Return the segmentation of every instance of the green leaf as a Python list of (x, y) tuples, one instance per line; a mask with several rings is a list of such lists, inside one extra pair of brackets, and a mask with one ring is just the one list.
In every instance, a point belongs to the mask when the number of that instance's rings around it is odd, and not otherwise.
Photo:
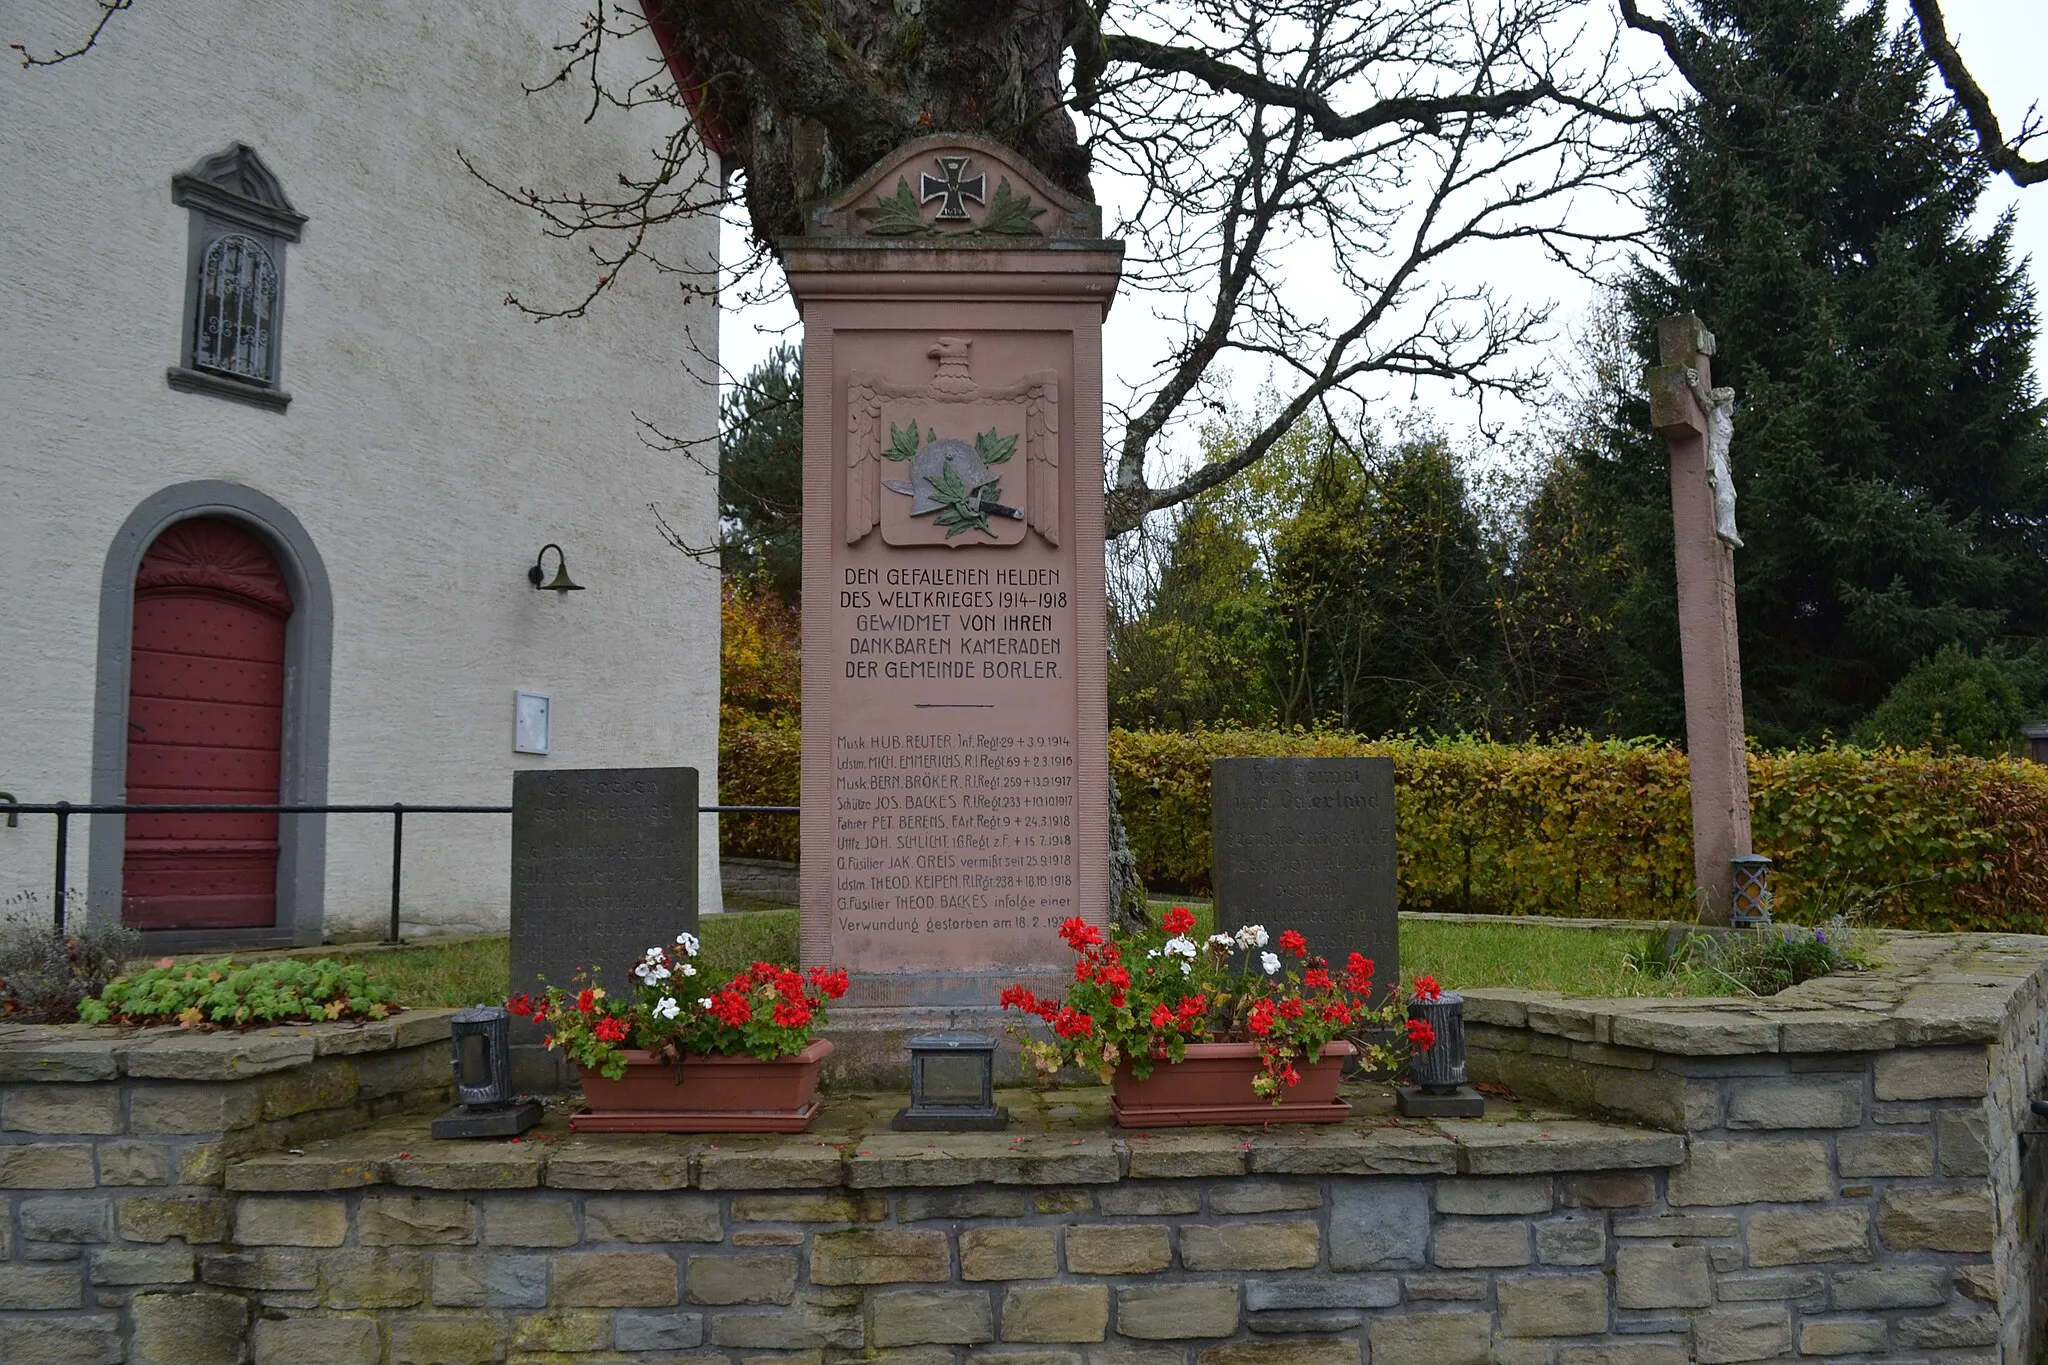
[(899, 430), (893, 422), (890, 423), (891, 445), (883, 452), (885, 457), (893, 461), (899, 462), (907, 460), (914, 456), (919, 448), (919, 440), (916, 420), (913, 419), (906, 430)]
[(899, 177), (895, 195), (879, 199), (875, 204), (856, 208), (855, 213), (866, 221), (869, 234), (877, 236), (931, 235), (936, 229), (922, 219), (918, 203), (912, 193), (906, 178)]
[[(989, 204), (987, 213), (975, 231), (997, 235), (1043, 235), (1034, 220), (1046, 212), (1046, 208), (1033, 206), (1028, 196), (1014, 196), (1009, 180), (1004, 176)], [(907, 194), (907, 184), (902, 191)]]
[(977, 456), (987, 465), (998, 465), (1009, 461), (1013, 456), (1018, 438), (1014, 435), (1006, 437), (999, 436), (993, 425), (988, 432), (975, 435), (975, 447)]

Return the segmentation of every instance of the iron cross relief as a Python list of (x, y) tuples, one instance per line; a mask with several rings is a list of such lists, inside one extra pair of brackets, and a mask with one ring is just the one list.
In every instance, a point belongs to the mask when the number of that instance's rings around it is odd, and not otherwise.
[(964, 175), (969, 159), (965, 154), (937, 155), (936, 160), (944, 173), (943, 178), (926, 173), (921, 174), (920, 203), (929, 203), (936, 199), (943, 200), (937, 219), (941, 221), (964, 220), (970, 218), (962, 199), (970, 199), (978, 205), (986, 205), (986, 176), (980, 172), (969, 178)]

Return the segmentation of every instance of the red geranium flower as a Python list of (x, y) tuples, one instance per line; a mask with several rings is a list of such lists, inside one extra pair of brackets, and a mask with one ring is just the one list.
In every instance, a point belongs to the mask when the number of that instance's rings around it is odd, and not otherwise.
[(1411, 1048), (1417, 1051), (1425, 1051), (1433, 1047), (1435, 1036), (1433, 1028), (1425, 1019), (1411, 1018), (1407, 1023), (1407, 1036)]
[(1164, 1029), (1172, 1027), (1175, 1021), (1174, 1012), (1163, 1002), (1156, 1004), (1150, 1018), (1151, 1026), (1156, 1029)]
[(1438, 982), (1432, 976), (1424, 975), (1415, 978), (1412, 984), (1412, 992), (1415, 999), (1425, 1002), (1433, 1002), (1439, 999), (1443, 992)]
[(601, 1042), (616, 1043), (623, 1041), (627, 1034), (627, 1025), (621, 1020), (614, 1017), (606, 1017), (599, 1020), (592, 1031)]
[(1304, 937), (1297, 931), (1290, 929), (1282, 933), (1279, 940), (1280, 946), (1287, 951), (1297, 956), (1305, 955), (1307, 950), (1307, 943)]
[(584, 988), (578, 996), (577, 1008), (580, 1013), (591, 1013), (595, 1006), (595, 991), (590, 988)]
[(1247, 1017), (1246, 1026), (1254, 1035), (1263, 1037), (1271, 1034), (1274, 1018), (1274, 1006), (1270, 1000), (1261, 999), (1252, 1008)]
[(508, 1009), (515, 1016), (526, 1017), (532, 1015), (535, 1007), (529, 994), (521, 993), (508, 1000)]
[(1192, 931), (1197, 923), (1193, 913), (1185, 907), (1175, 907), (1166, 913), (1162, 922), (1162, 927), (1167, 934), (1174, 936), (1186, 935)]
[(1332, 988), (1332, 982), (1326, 967), (1312, 967), (1304, 974), (1304, 987), (1313, 990), (1328, 990)]
[(1371, 981), (1374, 970), (1374, 963), (1359, 953), (1353, 951), (1347, 962), (1345, 974), (1345, 987), (1355, 992), (1364, 992), (1371, 990)]
[(1059, 936), (1077, 951), (1102, 944), (1104, 940), (1102, 931), (1076, 915), (1063, 922), (1059, 930)]

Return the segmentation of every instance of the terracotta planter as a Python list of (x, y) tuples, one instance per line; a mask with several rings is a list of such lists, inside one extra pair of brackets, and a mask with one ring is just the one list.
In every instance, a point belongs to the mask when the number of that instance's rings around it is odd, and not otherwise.
[(1294, 1087), (1283, 1087), (1282, 1102), (1277, 1106), (1253, 1091), (1253, 1079), (1261, 1072), (1258, 1047), (1250, 1043), (1197, 1043), (1188, 1045), (1184, 1062), (1157, 1065), (1145, 1081), (1134, 1079), (1127, 1065), (1119, 1069), (1112, 1083), (1112, 1106), (1120, 1126), (1146, 1128), (1218, 1124), (1323, 1123), (1343, 1121), (1351, 1112), (1350, 1104), (1336, 1096), (1344, 1063), (1355, 1054), (1354, 1045), (1339, 1040), (1323, 1047), (1315, 1064), (1296, 1064), (1302, 1078)]
[(744, 1056), (687, 1056), (680, 1070), (641, 1050), (626, 1050), (627, 1074), (617, 1081), (586, 1069), (580, 1072), (587, 1108), (569, 1120), (572, 1132), (800, 1132), (807, 1129), (817, 1113), (816, 1089), (823, 1060), (835, 1049), (831, 1040), (816, 1039), (801, 1053), (767, 1062)]

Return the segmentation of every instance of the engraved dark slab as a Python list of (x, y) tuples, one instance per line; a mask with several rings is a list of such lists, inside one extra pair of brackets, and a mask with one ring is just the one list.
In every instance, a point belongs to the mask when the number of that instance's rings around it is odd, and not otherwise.
[(1393, 765), (1391, 758), (1224, 758), (1212, 762), (1213, 872), (1218, 930), (1229, 932), (1249, 923), (1263, 924), (1274, 936), (1291, 927), (1306, 935), (1312, 951), (1340, 966), (1354, 950), (1375, 961), (1375, 983), (1386, 988), (1399, 980)]
[(648, 947), (698, 929), (698, 772), (693, 768), (660, 768), (520, 771), (514, 775), (511, 890), (511, 987), (514, 992), (541, 990), (540, 979), (569, 990), (576, 968), (595, 964), (608, 991), (627, 994), (634, 985), (629, 971)]

